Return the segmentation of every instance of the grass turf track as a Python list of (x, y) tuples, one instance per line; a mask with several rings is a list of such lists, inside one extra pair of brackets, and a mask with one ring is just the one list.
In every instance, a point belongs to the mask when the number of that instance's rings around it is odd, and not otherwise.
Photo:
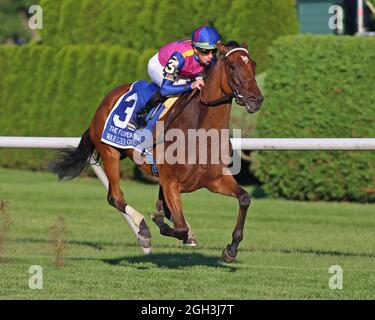
[[(0, 264), (0, 299), (375, 299), (375, 205), (353, 204), (349, 203), (301, 202), (272, 199), (253, 199), (245, 226), (244, 239), (241, 244), (237, 260), (232, 265), (221, 262), (221, 252), (230, 241), (238, 210), (238, 201), (203, 190), (183, 196), (184, 213), (198, 238), (199, 248), (186, 248), (176, 239), (163, 237), (147, 215), (154, 209), (158, 186), (126, 181), (122, 182), (124, 194), (131, 205), (144, 213), (152, 234), (153, 253), (149, 256), (144, 256), (126, 222), (117, 211), (107, 204), (105, 191), (100, 182), (92, 178), (83, 178), (61, 183), (51, 174), (20, 171), (0, 168), (0, 199), (9, 203), (8, 211), (13, 221), (2, 252), (3, 260)], [(64, 268), (56, 268), (53, 264), (54, 259), (49, 229), (59, 215), (65, 218), (69, 229)], [(41, 265), (43, 269), (43, 290), (28, 289), (29, 270), (30, 265)], [(343, 269), (343, 290), (331, 290), (327, 284), (332, 275), (327, 272), (331, 265), (340, 265)]]

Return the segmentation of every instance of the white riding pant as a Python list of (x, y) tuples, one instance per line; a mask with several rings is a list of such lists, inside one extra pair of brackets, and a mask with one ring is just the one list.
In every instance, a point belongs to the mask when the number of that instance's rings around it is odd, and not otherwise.
[[(163, 71), (165, 67), (161, 65), (158, 58), (158, 53), (157, 53), (149, 60), (148, 65), (148, 73), (152, 81), (160, 87), (161, 87), (164, 77)], [(182, 85), (188, 82), (190, 82), (190, 79), (178, 79), (172, 84), (177, 85)]]

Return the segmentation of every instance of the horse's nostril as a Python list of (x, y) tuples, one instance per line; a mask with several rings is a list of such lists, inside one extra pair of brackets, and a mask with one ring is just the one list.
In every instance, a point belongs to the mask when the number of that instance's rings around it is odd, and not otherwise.
[(264, 101), (264, 96), (260, 95), (262, 96), (258, 96), (257, 100), (260, 104), (261, 103)]
[(255, 96), (249, 96), (247, 99), (253, 102), (256, 102), (257, 101), (257, 97)]

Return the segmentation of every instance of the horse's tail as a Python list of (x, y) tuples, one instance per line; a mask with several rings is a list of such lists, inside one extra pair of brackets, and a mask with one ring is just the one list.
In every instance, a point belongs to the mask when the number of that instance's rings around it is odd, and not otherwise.
[[(89, 160), (93, 153), (95, 149), (95, 147), (90, 138), (89, 133), (89, 129), (87, 129), (82, 136), (79, 144), (77, 148), (72, 148), (61, 150), (57, 158), (49, 163), (49, 169), (58, 175), (59, 180), (65, 179), (72, 179), (78, 176), (89, 164)], [(98, 158), (94, 161), (98, 162)]]

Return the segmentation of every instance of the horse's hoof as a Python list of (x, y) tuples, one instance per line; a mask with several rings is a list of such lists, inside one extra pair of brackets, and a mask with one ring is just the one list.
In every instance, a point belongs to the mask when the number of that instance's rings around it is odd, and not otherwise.
[(145, 255), (150, 255), (152, 252), (151, 247), (149, 248), (143, 248), (143, 251)]
[(143, 247), (144, 248), (150, 248), (151, 246), (151, 234), (147, 225), (144, 219), (143, 219), (140, 224), (138, 233), (137, 237), (139, 245)]
[(223, 250), (222, 255), (222, 260), (223, 258), (224, 262), (229, 263), (233, 262), (235, 259), (235, 257), (231, 256), (228, 251), (228, 247), (227, 247)]
[(163, 211), (157, 211), (153, 212), (149, 214), (150, 218), (154, 221), (155, 220), (164, 219), (165, 215), (164, 215)]
[(191, 247), (197, 247), (198, 245), (198, 243), (196, 239), (194, 238), (188, 238), (187, 240), (182, 243), (185, 245)]
[(164, 223), (164, 213), (160, 211), (157, 211), (150, 214), (150, 217), (155, 224), (160, 228)]
[(146, 249), (151, 248), (151, 238), (147, 238), (142, 236), (143, 235), (138, 234), (137, 238), (138, 240), (138, 244), (142, 247)]

